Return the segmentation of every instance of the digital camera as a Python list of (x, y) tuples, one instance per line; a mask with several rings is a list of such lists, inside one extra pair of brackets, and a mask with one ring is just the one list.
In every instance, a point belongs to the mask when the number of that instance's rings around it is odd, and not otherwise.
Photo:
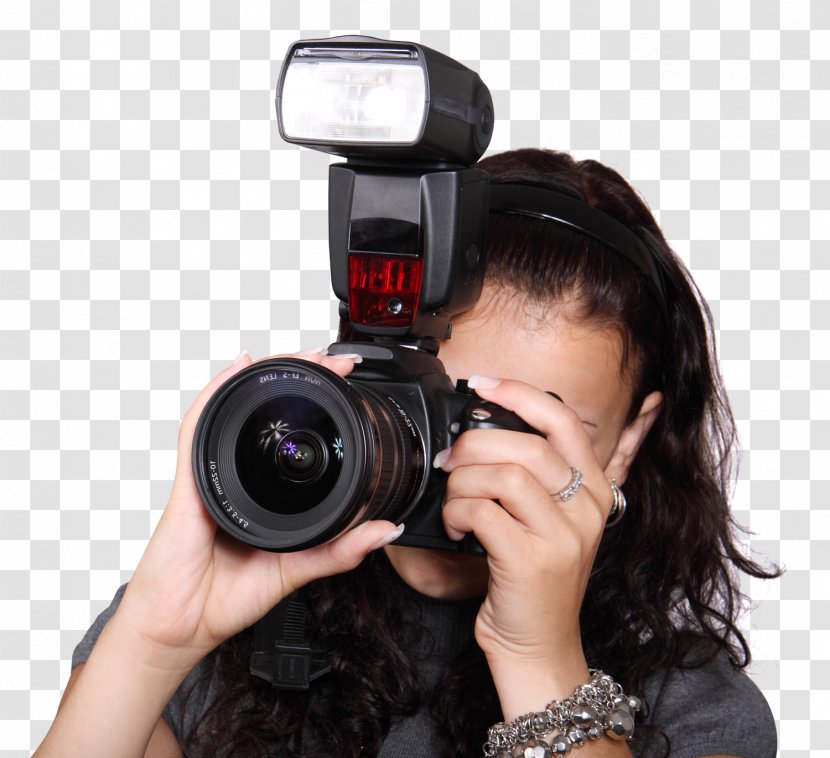
[(281, 136), (288, 141), (348, 158), (329, 168), (329, 238), (332, 288), (341, 302), (341, 316), (360, 340), (333, 343), (329, 353), (359, 353), (363, 358), (346, 380), (315, 363), (289, 358), (262, 360), (233, 376), (211, 397), (198, 421), (192, 451), (194, 479), (205, 506), (221, 527), (247, 544), (271, 551), (295, 551), (323, 543), (368, 518), (407, 524), (397, 544), (478, 553), (483, 551), (472, 535), (459, 542), (448, 539), (440, 516), (447, 475), (431, 466), (435, 453), (451, 445), (459, 433), (471, 428), (503, 428), (527, 432), (535, 431), (510, 412), (477, 398), (462, 381), (454, 388), (438, 357), (438, 340), (451, 338), (452, 317), (470, 308), (480, 297), (485, 267), (490, 188), (486, 175), (472, 167), (489, 144), (494, 120), (491, 94), (475, 72), (424, 46), (361, 36), (299, 41), (290, 47), (277, 85), (276, 108)]
[(346, 380), (318, 364), (289, 358), (261, 361), (238, 373), (215, 393), (204, 410), (194, 441), (194, 473), (205, 505), (220, 525), (236, 537), (259, 548), (280, 551), (298, 550), (325, 542), (351, 526), (371, 518), (407, 523), (400, 544), (477, 552), (481, 549), (471, 537), (460, 544), (448, 540), (440, 517), (446, 475), (430, 465), (437, 452), (450, 446), (459, 433), (474, 428), (505, 428), (529, 432), (533, 430), (512, 413), (476, 397), (465, 385), (454, 387), (435, 354), (392, 344), (338, 342), (331, 346), (331, 352), (359, 352), (364, 359)]

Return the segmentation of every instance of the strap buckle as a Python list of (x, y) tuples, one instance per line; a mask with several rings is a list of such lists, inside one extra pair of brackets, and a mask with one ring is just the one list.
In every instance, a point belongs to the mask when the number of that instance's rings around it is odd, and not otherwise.
[(331, 667), (326, 658), (317, 651), (308, 646), (279, 644), (271, 651), (254, 651), (251, 656), (250, 667), (251, 674), (271, 683), (275, 687), (282, 690), (305, 691), (309, 689), (310, 683), (329, 672)]
[(254, 627), (254, 644), (250, 659), (250, 674), (269, 682), (275, 687), (282, 690), (307, 691), (311, 683), (331, 670), (327, 650), (311, 646), (306, 638), (305, 627), (309, 609), (296, 591), (269, 611)]

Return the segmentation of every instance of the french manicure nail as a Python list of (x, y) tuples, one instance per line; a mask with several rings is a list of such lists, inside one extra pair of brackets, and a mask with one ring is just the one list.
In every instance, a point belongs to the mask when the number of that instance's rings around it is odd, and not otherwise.
[(479, 375), (473, 375), (468, 378), (467, 386), (474, 389), (485, 389), (483, 390), (493, 389), (501, 383), (502, 379)]
[(231, 365), (232, 366), (238, 365), (243, 359), (245, 355), (249, 356), (250, 355), (248, 351), (247, 350), (243, 350), (237, 357), (233, 362)]
[(354, 353), (345, 353), (343, 354), (339, 353), (334, 354), (330, 354), (329, 357), (336, 358), (340, 358), (349, 359), (356, 363), (362, 363), (363, 358), (360, 354)]
[(326, 348), (322, 346), (317, 346), (317, 347), (305, 349), (297, 352), (296, 355), (309, 355), (326, 354)]
[(371, 550), (377, 550), (389, 544), (399, 538), (405, 529), (405, 524), (402, 523), (395, 529), (386, 534), (382, 539), (372, 546)]
[(451, 452), (451, 448), (447, 448), (438, 452), (435, 456), (433, 462), (433, 468), (441, 468), (450, 456)]

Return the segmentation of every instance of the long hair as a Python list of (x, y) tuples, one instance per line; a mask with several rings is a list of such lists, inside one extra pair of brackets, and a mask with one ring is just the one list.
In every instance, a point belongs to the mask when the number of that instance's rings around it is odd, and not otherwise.
[[(743, 554), (729, 502), (737, 445), (735, 425), (717, 365), (712, 314), (681, 260), (671, 250), (646, 204), (617, 172), (593, 160), (576, 161), (566, 153), (525, 148), (488, 157), (478, 164), (494, 182), (526, 183), (568, 194), (614, 216), (640, 238), (663, 270), (669, 312), (666, 322), (649, 284), (631, 264), (602, 243), (559, 223), (509, 214), (491, 214), (486, 279), (536, 304), (554, 304), (566, 296), (574, 307), (568, 312), (582, 322), (619, 331), (623, 346), (623, 368), (633, 379), (633, 398), (627, 421), (634, 419), (646, 394), (659, 389), (665, 398), (660, 413), (630, 469), (624, 486), (630, 506), (620, 524), (603, 534), (579, 618), (588, 665), (608, 671), (632, 693), (639, 693), (649, 677), (671, 666), (696, 667), (725, 650), (736, 670), (750, 663), (750, 650), (736, 623), (747, 598), (740, 592), (740, 572), (763, 579), (779, 576)], [(307, 594), (315, 631), (332, 649), (332, 672), (306, 694), (279, 693), (248, 675), (249, 632), (237, 635), (212, 653), (210, 675), (222, 677), (223, 689), (184, 745), (186, 755), (201, 755), (208, 747), (211, 755), (375, 756), (394, 721), (426, 707), (449, 756), (479, 756), (488, 725), (501, 719), (496, 692), (482, 653), (474, 644), (453, 662), (439, 686), (430, 694), (409, 651), (423, 631), (406, 613), (412, 600), (382, 553), (370, 555), (353, 573), (313, 582)]]

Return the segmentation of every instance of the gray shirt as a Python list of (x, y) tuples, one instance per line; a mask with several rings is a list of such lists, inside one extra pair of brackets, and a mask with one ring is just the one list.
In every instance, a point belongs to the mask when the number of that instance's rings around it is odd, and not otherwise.
[[(642, 696), (652, 704), (652, 713), (647, 722), (660, 726), (672, 741), (671, 758), (689, 758), (717, 754), (744, 756), (748, 758), (775, 758), (777, 745), (776, 725), (768, 704), (758, 688), (746, 674), (734, 671), (725, 654), (720, 654), (705, 666), (691, 670), (671, 669), (654, 676), (647, 682)], [(449, 601), (435, 600), (418, 595), (423, 624), (429, 629), (434, 642), (423, 664), (426, 681), (434, 685), (451, 659), (465, 648), (472, 639), (473, 622), (481, 601)], [(188, 735), (221, 688), (221, 683), (213, 677), (192, 693), (183, 713), (183, 695), (204, 671), (207, 661), (202, 661), (191, 671), (164, 710), (163, 716), (180, 742)], [(436, 756), (442, 753), (431, 719), (424, 710), (393, 725), (380, 753), (381, 758)], [(110, 606), (101, 613), (75, 649), (72, 658), (73, 668), (87, 659), (103, 627), (116, 610), (124, 591), (126, 584), (118, 589)], [(647, 758), (662, 754), (662, 741), (653, 741), (631, 749), (636, 758)]]

